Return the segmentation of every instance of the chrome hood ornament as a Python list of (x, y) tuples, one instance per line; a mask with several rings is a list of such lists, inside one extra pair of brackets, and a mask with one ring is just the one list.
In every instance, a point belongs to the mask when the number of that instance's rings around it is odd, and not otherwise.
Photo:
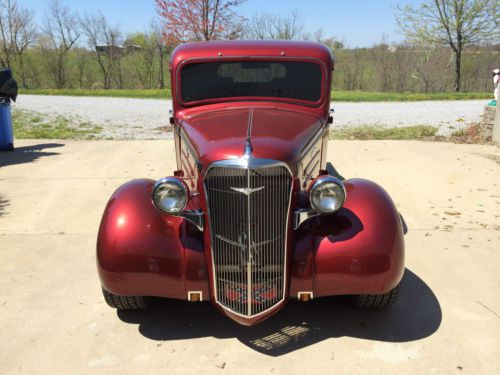
[(264, 189), (266, 187), (262, 186), (261, 187), (255, 188), (240, 188), (230, 187), (230, 189), (237, 192), (242, 193), (248, 196), (253, 193)]

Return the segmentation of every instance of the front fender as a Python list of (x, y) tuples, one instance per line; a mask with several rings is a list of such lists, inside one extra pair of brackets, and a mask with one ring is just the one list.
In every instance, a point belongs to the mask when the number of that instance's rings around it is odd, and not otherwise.
[(194, 226), (181, 217), (173, 216), (162, 213), (152, 204), (151, 197), (154, 180), (133, 180), (119, 187), (111, 197), (104, 212), (100, 226), (97, 243), (97, 266), (102, 285), (106, 290), (119, 295), (142, 295), (186, 299), (187, 291), (201, 291), (204, 297), (209, 295), (208, 290), (207, 272), (204, 257), (202, 232), (198, 231)]
[(378, 185), (370, 181), (362, 179), (352, 179), (344, 182), (347, 194), (345, 204), (337, 213), (330, 215), (321, 215), (306, 222), (298, 230), (292, 273), (291, 293), (302, 291), (313, 290), (315, 297), (323, 296), (353, 294), (378, 294), (387, 292), (398, 284), (402, 277), (404, 269), (404, 245), (403, 230), (399, 214), (389, 195)]

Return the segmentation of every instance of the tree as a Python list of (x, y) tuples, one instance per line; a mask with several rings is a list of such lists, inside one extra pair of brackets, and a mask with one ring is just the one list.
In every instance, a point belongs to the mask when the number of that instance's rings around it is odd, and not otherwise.
[(111, 88), (111, 78), (123, 54), (123, 49), (120, 44), (121, 38), (121, 32), (119, 28), (110, 26), (103, 14), (99, 13), (98, 15), (87, 15), (80, 20), (82, 31), (86, 36), (89, 47), (95, 51), (97, 62), (104, 76), (104, 88), (107, 89)]
[(48, 6), (48, 12), (45, 19), (43, 30), (48, 38), (50, 47), (54, 53), (49, 55), (48, 68), (53, 74), (56, 88), (61, 88), (65, 87), (69, 78), (67, 71), (67, 54), (79, 38), (80, 34), (78, 19), (76, 14), (71, 13), (67, 7), (62, 6), (59, 0), (52, 0)]
[(0, 63), (5, 67), (11, 67), (14, 61), (18, 63), (21, 75), (22, 87), (26, 88), (26, 77), (24, 69), (24, 53), (31, 44), (35, 42), (36, 36), (36, 30), (34, 24), (34, 14), (32, 11), (19, 7), (15, 0), (4, 0), (0, 6), (0, 44), (1, 48), (0, 59)]
[(313, 40), (319, 43), (326, 45), (333, 53), (337, 50), (344, 49), (344, 42), (335, 37), (329, 37), (325, 38), (323, 34), (324, 34), (323, 30), (324, 29), (320, 28), (315, 31), (313, 35), (309, 33), (303, 33), (301, 37), (302, 40)]
[(303, 29), (303, 26), (297, 11), (292, 11), (287, 15), (283, 16), (264, 13), (254, 15), (251, 20), (246, 26), (246, 34), (245, 36), (251, 39), (263, 39), (286, 40), (298, 39)]
[(192, 41), (212, 40), (224, 38), (231, 39), (235, 39), (241, 33), (243, 18), (236, 13), (236, 8), (245, 0), (155, 0), (157, 11), (160, 18), (163, 30), (163, 36), (168, 44), (177, 44), (181, 42)]
[(85, 75), (88, 71), (89, 64), (92, 59), (91, 53), (87, 50), (82, 48), (78, 48), (74, 50), (75, 52), (75, 63), (76, 67), (77, 75), (78, 88), (81, 89), (85, 88), (84, 79)]
[(157, 49), (157, 35), (154, 33), (132, 33), (128, 35), (124, 45), (134, 48), (134, 52), (129, 55), (132, 71), (137, 78), (142, 88), (152, 88), (155, 83), (152, 81), (156, 81), (155, 70), (155, 65)]
[(455, 72), (454, 87), (455, 91), (460, 91), (461, 77), (461, 64), (463, 50), (470, 45), (486, 43), (490, 41), (499, 41), (499, 5), (498, 0), (426, 0), (417, 8), (410, 5), (396, 7), (396, 20), (399, 27), (404, 33), (410, 42), (414, 42), (425, 45), (448, 46), (453, 50), (455, 65)]
[(153, 21), (151, 24), (151, 29), (156, 41), (156, 46), (158, 54), (159, 69), (158, 74), (158, 89), (165, 89), (165, 66), (164, 61), (166, 61), (168, 55), (170, 55), (176, 45), (168, 42), (167, 39), (162, 37), (163, 33), (161, 27), (157, 22)]

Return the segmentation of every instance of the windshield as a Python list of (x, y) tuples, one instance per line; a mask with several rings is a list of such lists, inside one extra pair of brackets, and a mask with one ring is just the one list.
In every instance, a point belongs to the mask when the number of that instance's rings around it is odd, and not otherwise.
[(231, 62), (208, 62), (187, 64), (181, 71), (181, 97), (184, 102), (191, 102), (212, 99), (235, 97), (271, 97), (295, 99), (312, 102), (317, 102), (321, 99), (322, 74), (320, 65), (314, 62), (280, 61), (257, 61)]

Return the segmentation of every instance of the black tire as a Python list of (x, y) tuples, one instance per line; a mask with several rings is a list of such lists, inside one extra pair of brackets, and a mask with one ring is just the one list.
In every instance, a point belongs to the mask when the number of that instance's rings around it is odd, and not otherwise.
[(146, 298), (142, 296), (122, 296), (116, 295), (107, 291), (103, 287), (102, 289), (103, 295), (107, 304), (111, 307), (116, 308), (122, 310), (146, 309), (148, 307), (147, 304)]
[(14, 151), (14, 147), (13, 143), (10, 143), (8, 146), (8, 151), (12, 151), (10, 152)]
[(398, 284), (395, 288), (386, 293), (382, 294), (371, 294), (353, 295), (351, 299), (352, 302), (356, 307), (368, 309), (380, 309), (385, 308), (392, 305), (397, 301), (400, 291), (401, 284)]

